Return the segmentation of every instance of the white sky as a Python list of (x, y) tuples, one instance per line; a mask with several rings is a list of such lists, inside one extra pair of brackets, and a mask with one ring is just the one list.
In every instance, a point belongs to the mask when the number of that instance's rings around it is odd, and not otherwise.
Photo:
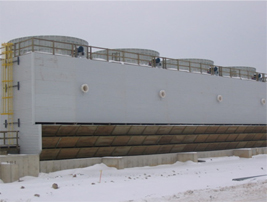
[(200, 58), (213, 60), (216, 65), (227, 66), (247, 66), (256, 67), (259, 72), (267, 72), (266, 55), (266, 47), (267, 1), (261, 1), (141, 1), (0, 1), (0, 42), (3, 43), (15, 38), (36, 35), (61, 35), (81, 38), (88, 41), (90, 45), (108, 48), (140, 48), (156, 50), (163, 56), (171, 58)]

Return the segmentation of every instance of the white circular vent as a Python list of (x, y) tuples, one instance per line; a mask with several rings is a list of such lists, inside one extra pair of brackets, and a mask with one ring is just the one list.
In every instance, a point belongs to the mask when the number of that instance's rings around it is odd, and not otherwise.
[(264, 105), (266, 104), (266, 101), (263, 97), (261, 100), (261, 104)]
[(218, 95), (217, 97), (217, 101), (220, 102), (222, 102), (223, 98), (222, 95)]
[(86, 84), (82, 84), (81, 87), (82, 92), (87, 93), (89, 90), (89, 86)]
[(165, 90), (160, 90), (159, 95), (162, 99), (163, 98), (166, 96)]

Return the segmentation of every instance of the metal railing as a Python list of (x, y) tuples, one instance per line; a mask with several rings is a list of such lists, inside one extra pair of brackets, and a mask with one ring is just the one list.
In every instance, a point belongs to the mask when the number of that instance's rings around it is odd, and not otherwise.
[[(267, 74), (263, 73), (228, 67), (213, 65), (185, 60), (176, 59), (164, 57), (159, 57), (146, 54), (137, 53), (129, 51), (91, 46), (70, 43), (37, 38), (33, 37), (32, 38), (22, 41), (13, 44), (14, 57), (17, 57), (26, 54), (30, 52), (41, 52), (50, 53), (54, 55), (67, 55), (73, 57), (79, 57), (78, 52), (78, 47), (81, 46), (84, 48), (84, 54), (82, 57), (92, 60), (100, 60), (110, 62), (117, 62), (125, 64), (130, 64), (142, 66), (159, 67), (164, 69), (173, 70), (184, 71), (192, 73), (197, 73), (211, 75), (218, 75), (216, 76), (235, 78), (243, 80), (253, 80), (258, 81), (267, 82)], [(158, 57), (160, 60), (160, 65), (155, 62)], [(3, 47), (1, 47), (1, 51), (0, 56), (3, 55)]]
[(18, 141), (19, 137), (18, 135), (19, 131), (0, 131), (0, 145), (3, 146), (16, 146), (18, 149), (19, 145)]

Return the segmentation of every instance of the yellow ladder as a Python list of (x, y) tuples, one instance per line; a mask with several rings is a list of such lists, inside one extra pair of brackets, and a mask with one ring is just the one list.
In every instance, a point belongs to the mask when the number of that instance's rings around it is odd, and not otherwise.
[[(2, 79), (2, 111), (1, 115), (6, 115), (8, 116), (7, 121), (7, 130), (10, 131), (14, 131), (13, 118), (13, 43), (3, 43), (2, 45), (4, 48), (3, 54), (2, 65), (2, 75), (1, 73)], [(8, 144), (13, 144), (13, 140), (9, 138)], [(8, 133), (8, 137), (12, 137), (12, 133)]]

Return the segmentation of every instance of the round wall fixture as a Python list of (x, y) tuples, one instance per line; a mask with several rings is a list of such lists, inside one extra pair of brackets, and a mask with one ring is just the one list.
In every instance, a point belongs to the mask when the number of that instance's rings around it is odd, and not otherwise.
[(222, 99), (222, 95), (218, 95), (217, 97), (217, 101), (220, 102), (222, 102), (223, 98)]
[(87, 93), (89, 90), (89, 86), (86, 84), (82, 84), (81, 87), (82, 92)]
[(159, 95), (161, 98), (165, 98), (166, 95), (165, 90), (160, 90)]
[(261, 104), (264, 105), (266, 104), (266, 101), (263, 97), (261, 100)]

